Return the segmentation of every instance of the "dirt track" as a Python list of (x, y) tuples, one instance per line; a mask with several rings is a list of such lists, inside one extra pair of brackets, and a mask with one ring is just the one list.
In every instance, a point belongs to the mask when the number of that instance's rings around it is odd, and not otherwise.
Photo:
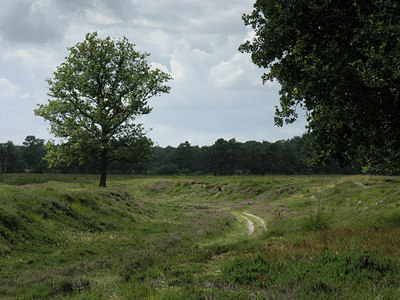
[(252, 214), (243, 212), (241, 215), (247, 222), (248, 231), (248, 235), (251, 236), (254, 232), (255, 228), (254, 224), (252, 220), (245, 216), (243, 215), (246, 215), (253, 218), (257, 219), (261, 224), (262, 227), (264, 231), (267, 231), (267, 228), (264, 220), (257, 216)]

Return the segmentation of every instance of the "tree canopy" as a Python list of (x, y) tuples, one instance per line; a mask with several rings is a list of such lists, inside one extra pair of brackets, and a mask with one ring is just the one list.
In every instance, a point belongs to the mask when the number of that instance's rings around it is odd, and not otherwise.
[(47, 104), (40, 104), (34, 113), (50, 122), (50, 132), (63, 141), (58, 146), (53, 143), (48, 144), (48, 151), (46, 158), (50, 165), (55, 165), (64, 163), (69, 164), (75, 160), (79, 160), (82, 164), (88, 158), (97, 157), (101, 162), (101, 171), (100, 186), (106, 186), (107, 167), (111, 161), (123, 161), (134, 162), (150, 158), (150, 147), (152, 143), (145, 135), (142, 125), (135, 122), (138, 116), (150, 113), (151, 109), (148, 104), (148, 99), (154, 96), (169, 92), (170, 88), (163, 83), (171, 79), (170, 75), (157, 69), (152, 69), (146, 60), (148, 53), (142, 54), (134, 50), (134, 45), (130, 43), (126, 37), (116, 40), (109, 37), (102, 39), (95, 33), (87, 33), (85, 40), (68, 49), (69, 53), (64, 62), (59, 65), (51, 78), (47, 79), (50, 99)]
[(263, 76), (264, 81), (275, 79), (281, 84), (280, 97), (280, 107), (276, 109), (275, 123), (279, 126), (296, 121), (299, 106), (307, 111), (308, 129), (313, 138), (312, 144), (316, 154), (315, 161), (323, 162), (333, 158), (343, 164), (357, 158), (364, 167), (365, 171), (380, 173), (399, 172), (400, 166), (400, 2), (396, 0), (373, 0), (369, 1), (351, 0), (256, 0), (253, 13), (243, 16), (244, 22), (255, 30), (255, 38), (241, 45), (240, 51), (251, 53), (253, 62), (268, 71)]

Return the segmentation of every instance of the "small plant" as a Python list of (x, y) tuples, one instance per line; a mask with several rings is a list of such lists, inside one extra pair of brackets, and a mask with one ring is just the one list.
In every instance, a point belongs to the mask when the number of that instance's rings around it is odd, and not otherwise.
[(303, 218), (302, 227), (303, 230), (325, 230), (330, 228), (332, 223), (332, 215), (327, 214), (323, 212), (321, 208), (320, 201), (318, 201), (318, 204), (316, 210), (311, 212), (308, 216)]

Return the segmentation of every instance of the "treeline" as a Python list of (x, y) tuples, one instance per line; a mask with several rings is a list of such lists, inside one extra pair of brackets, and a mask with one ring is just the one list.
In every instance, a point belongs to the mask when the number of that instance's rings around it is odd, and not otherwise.
[(4, 143), (0, 143), (0, 174), (9, 173), (42, 173), (49, 170), (48, 169), (47, 165), (43, 158), (46, 153), (44, 145), (45, 141), (34, 136), (27, 136), (22, 146), (20, 145), (14, 145), (14, 143), (10, 141)]
[[(111, 174), (132, 174), (171, 175), (175, 174), (198, 175), (212, 174), (217, 175), (234, 175), (253, 174), (257, 175), (272, 174), (353, 174), (360, 173), (360, 168), (356, 163), (348, 167), (340, 167), (333, 162), (325, 166), (312, 166), (309, 162), (312, 155), (309, 138), (306, 134), (301, 137), (295, 137), (291, 139), (274, 142), (265, 142), (250, 141), (242, 143), (235, 140), (218, 139), (213, 145), (200, 147), (192, 145), (188, 142), (181, 143), (178, 147), (153, 147), (154, 158), (148, 162), (135, 164), (113, 163), (108, 167)], [(100, 162), (92, 158), (81, 165), (76, 163), (68, 166), (62, 166), (49, 168), (43, 158), (46, 154), (45, 141), (34, 136), (27, 136), (22, 145), (15, 145), (11, 142), (0, 143), (0, 174), (7, 173), (76, 173), (87, 174), (100, 172)]]
[(339, 167), (336, 163), (332, 162), (325, 166), (312, 166), (309, 162), (312, 156), (309, 139), (306, 134), (301, 137), (295, 137), (291, 139), (274, 142), (265, 142), (249, 141), (244, 143), (238, 142), (234, 139), (228, 140), (222, 139), (218, 139), (213, 145), (200, 147), (191, 145), (187, 142), (180, 144), (177, 148), (171, 147), (162, 148), (157, 146), (155, 149), (156, 158), (148, 165), (148, 174), (155, 174), (166, 175), (177, 174), (186, 174), (201, 175), (205, 174), (222, 175), (234, 175), (253, 174), (257, 175), (274, 174), (282, 174), (286, 175), (295, 174), (353, 174), (360, 173), (360, 168), (357, 164), (347, 167)]

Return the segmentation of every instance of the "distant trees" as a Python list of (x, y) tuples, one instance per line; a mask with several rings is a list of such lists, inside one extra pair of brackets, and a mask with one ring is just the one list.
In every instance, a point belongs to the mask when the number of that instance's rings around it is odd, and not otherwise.
[(340, 167), (335, 163), (331, 161), (325, 166), (312, 166), (307, 162), (312, 158), (312, 153), (310, 147), (310, 140), (307, 134), (303, 136), (284, 141), (279, 141), (272, 143), (264, 141), (265, 142), (250, 141), (243, 143), (238, 142), (234, 139), (228, 140), (222, 139), (218, 139), (213, 145), (200, 147), (196, 146), (191, 146), (189, 142), (181, 143), (177, 148), (171, 147), (162, 148), (160, 147), (155, 148), (155, 159), (149, 163), (147, 169), (149, 174), (171, 175), (172, 174), (193, 174), (198, 175), (203, 174), (226, 175), (257, 174), (255, 175), (274, 174), (311, 174), (354, 173), (359, 173), (360, 169), (358, 164), (354, 162), (349, 167)]
[(15, 148), (13, 142), (9, 141), (8, 142), (0, 144), (0, 175), (4, 174), (8, 170), (12, 169), (13, 165), (15, 164), (16, 158), (16, 153)]
[(28, 172), (41, 173), (44, 171), (46, 165), (43, 159), (46, 153), (44, 145), (44, 139), (39, 139), (32, 135), (30, 135), (25, 138), (22, 149), (24, 159), (26, 167), (25, 167)]
[(181, 170), (182, 173), (193, 173), (198, 170), (200, 166), (199, 165), (200, 159), (199, 154), (200, 152), (198, 147), (196, 146), (191, 146), (189, 142), (185, 142), (180, 144), (175, 151), (175, 153), (173, 161), (177, 167)]
[(14, 143), (10, 141), (4, 143), (0, 143), (0, 174), (9, 173), (19, 173), (26, 172), (41, 173), (48, 169), (43, 159), (46, 152), (44, 145), (44, 139), (38, 139), (34, 136), (27, 136), (22, 146), (18, 145), (14, 145)]
[(238, 169), (238, 146), (236, 140), (234, 139), (227, 141), (221, 138), (214, 143), (214, 145), (209, 148), (210, 162), (211, 170), (214, 175), (234, 175), (236, 169)]
[(152, 142), (147, 138), (141, 125), (135, 122), (137, 116), (151, 113), (151, 109), (148, 105), (147, 100), (154, 96), (169, 92), (170, 88), (163, 84), (171, 79), (170, 75), (158, 69), (152, 69), (146, 60), (148, 53), (142, 54), (134, 50), (134, 46), (125, 37), (119, 40), (114, 40), (109, 37), (100, 40), (96, 32), (87, 34), (85, 40), (68, 49), (70, 53), (65, 60), (56, 70), (52, 79), (48, 79), (50, 100), (36, 109), (35, 114), (42, 117), (50, 122), (52, 134), (62, 139), (62, 143), (58, 145), (49, 144), (48, 152), (46, 158), (50, 165), (70, 164), (75, 160), (81, 164), (92, 158), (98, 159), (101, 171), (100, 186), (106, 186), (107, 171), (110, 163), (122, 161), (133, 163), (149, 159)]
[[(135, 174), (168, 175), (180, 174), (193, 175), (241, 175), (252, 174), (256, 175), (273, 174), (352, 174), (360, 172), (360, 166), (355, 161), (349, 167), (339, 167), (334, 161), (330, 161), (326, 166), (312, 166), (308, 162), (312, 156), (310, 145), (310, 140), (307, 134), (300, 137), (295, 137), (289, 140), (283, 140), (275, 142), (265, 142), (250, 141), (242, 143), (235, 140), (218, 139), (213, 145), (200, 147), (186, 142), (182, 143), (177, 147), (151, 147), (152, 160), (145, 162), (134, 162), (130, 163), (114, 161), (109, 166), (109, 172), (113, 174)], [(63, 165), (48, 167), (43, 158), (46, 153), (44, 146), (44, 140), (29, 135), (21, 146), (15, 145), (11, 142), (0, 143), (0, 171), (10, 173), (30, 172), (35, 173), (47, 172), (92, 174), (100, 171), (99, 158), (94, 157), (88, 158), (82, 165), (75, 161), (69, 165)]]

